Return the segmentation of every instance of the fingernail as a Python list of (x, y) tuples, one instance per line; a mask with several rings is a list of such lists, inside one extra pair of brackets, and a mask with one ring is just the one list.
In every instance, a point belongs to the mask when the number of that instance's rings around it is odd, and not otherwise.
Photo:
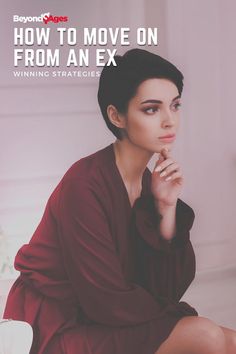
[(157, 172), (161, 171), (162, 169), (162, 167), (160, 165), (156, 167), (155, 170)]
[(165, 181), (167, 181), (171, 179), (172, 177), (173, 176), (168, 176), (170, 177), (165, 178)]
[(166, 171), (163, 171), (160, 175), (160, 177), (162, 177), (166, 175)]

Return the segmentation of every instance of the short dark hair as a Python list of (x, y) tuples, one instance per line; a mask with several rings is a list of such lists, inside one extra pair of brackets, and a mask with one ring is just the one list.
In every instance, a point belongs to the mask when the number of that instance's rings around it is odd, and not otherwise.
[(126, 52), (123, 56), (119, 55), (113, 56), (117, 65), (104, 66), (100, 76), (98, 92), (97, 96), (99, 105), (104, 119), (108, 128), (118, 139), (122, 140), (121, 128), (116, 127), (110, 120), (107, 114), (107, 107), (111, 104), (115, 106), (119, 113), (126, 113), (130, 99), (134, 97), (140, 84), (147, 79), (152, 78), (164, 78), (173, 82), (176, 86), (180, 95), (182, 94), (183, 86), (183, 74), (170, 62), (158, 55), (142, 49), (135, 48)]

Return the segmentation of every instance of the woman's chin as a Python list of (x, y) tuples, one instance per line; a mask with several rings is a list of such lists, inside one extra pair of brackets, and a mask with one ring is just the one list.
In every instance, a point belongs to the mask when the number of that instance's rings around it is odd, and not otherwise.
[(160, 144), (160, 148), (158, 149), (162, 150), (164, 148), (168, 148), (170, 151), (172, 149), (173, 143), (174, 142), (163, 142)]

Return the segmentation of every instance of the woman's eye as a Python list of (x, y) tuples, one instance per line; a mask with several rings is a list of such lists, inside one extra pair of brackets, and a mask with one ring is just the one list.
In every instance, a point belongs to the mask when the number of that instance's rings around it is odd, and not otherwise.
[(173, 105), (175, 110), (177, 110), (181, 107), (181, 103), (177, 103)]
[(150, 114), (155, 113), (158, 109), (158, 107), (150, 107), (145, 109), (144, 108), (144, 112)]

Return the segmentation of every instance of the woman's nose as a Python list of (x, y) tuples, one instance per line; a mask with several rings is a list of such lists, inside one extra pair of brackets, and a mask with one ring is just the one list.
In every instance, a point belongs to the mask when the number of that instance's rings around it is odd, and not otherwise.
[(172, 126), (176, 123), (175, 122), (172, 112), (168, 111), (166, 111), (163, 115), (162, 124), (165, 126)]

